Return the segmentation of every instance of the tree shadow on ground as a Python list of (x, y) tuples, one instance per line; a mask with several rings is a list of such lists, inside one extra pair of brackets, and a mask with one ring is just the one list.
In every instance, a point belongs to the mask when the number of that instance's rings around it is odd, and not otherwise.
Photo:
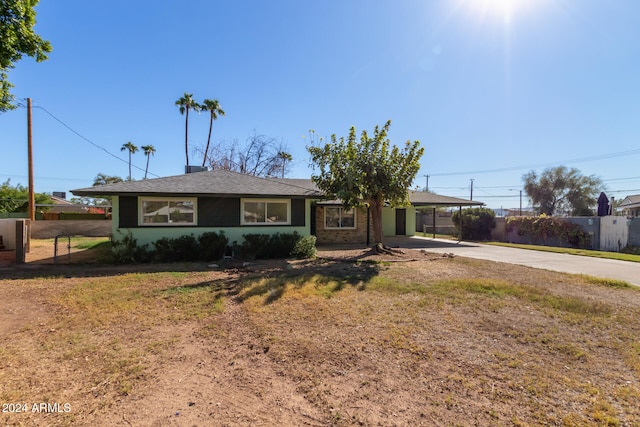
[(162, 292), (170, 292), (179, 288), (183, 290), (196, 289), (207, 287), (241, 303), (252, 297), (259, 296), (266, 296), (264, 304), (270, 304), (280, 299), (285, 293), (287, 286), (293, 286), (300, 289), (311, 281), (321, 287), (331, 286), (325, 292), (332, 293), (338, 292), (348, 287), (355, 287), (360, 290), (365, 290), (367, 284), (371, 279), (379, 274), (382, 264), (371, 262), (360, 262), (356, 260), (330, 261), (324, 260), (302, 261), (290, 263), (284, 260), (258, 265), (249, 270), (236, 270), (230, 271), (227, 277), (168, 288)]

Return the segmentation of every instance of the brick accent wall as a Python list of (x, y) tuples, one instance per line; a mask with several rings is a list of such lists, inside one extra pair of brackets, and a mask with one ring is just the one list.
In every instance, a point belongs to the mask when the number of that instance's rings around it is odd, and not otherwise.
[[(316, 236), (318, 244), (359, 244), (366, 245), (367, 241), (367, 234), (366, 230), (367, 224), (367, 213), (366, 209), (356, 209), (356, 229), (325, 229), (325, 206), (319, 205), (315, 208), (316, 216)], [(372, 237), (372, 226), (370, 223), (371, 233)]]

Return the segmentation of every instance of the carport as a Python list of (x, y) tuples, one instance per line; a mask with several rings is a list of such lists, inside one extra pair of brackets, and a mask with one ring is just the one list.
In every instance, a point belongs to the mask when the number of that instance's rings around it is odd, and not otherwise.
[[(437, 208), (442, 207), (450, 208), (453, 207), (458, 207), (461, 214), (462, 212), (462, 207), (477, 207), (484, 206), (484, 203), (477, 201), (469, 200), (447, 196), (439, 195), (434, 193), (423, 191), (410, 191), (410, 198), (411, 204), (415, 207), (420, 207), (424, 208), (431, 207), (433, 210), (433, 238), (435, 238), (436, 230), (436, 216)], [(462, 240), (462, 235), (460, 230), (459, 240)]]

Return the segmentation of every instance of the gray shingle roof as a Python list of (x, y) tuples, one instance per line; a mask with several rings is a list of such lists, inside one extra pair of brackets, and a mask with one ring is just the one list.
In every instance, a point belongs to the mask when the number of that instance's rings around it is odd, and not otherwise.
[[(481, 202), (440, 195), (428, 192), (414, 191), (409, 190), (409, 198), (412, 205), (417, 206), (481, 206), (485, 204)], [(342, 201), (333, 199), (335, 200), (328, 200), (317, 203), (321, 205), (341, 205)]]
[[(149, 195), (165, 196), (170, 195), (193, 196), (205, 196), (288, 197), (323, 198), (323, 194), (310, 179), (264, 178), (223, 170), (215, 170), (174, 176), (136, 181), (128, 181), (100, 186), (71, 190), (75, 196), (90, 196)], [(410, 191), (410, 200), (413, 205), (418, 206), (482, 206), (480, 202), (439, 195), (427, 192)], [(332, 203), (340, 204), (338, 200)]]
[(474, 201), (458, 198), (440, 195), (434, 193), (421, 191), (410, 191), (409, 197), (411, 202), (414, 206), (481, 206), (485, 203)]
[(322, 197), (320, 193), (310, 180), (264, 178), (223, 170), (215, 170), (137, 181), (129, 181), (93, 187), (72, 190), (73, 194), (79, 196), (146, 195), (188, 195), (195, 196), (199, 195), (216, 196), (255, 196), (262, 197), (283, 196), (313, 198)]

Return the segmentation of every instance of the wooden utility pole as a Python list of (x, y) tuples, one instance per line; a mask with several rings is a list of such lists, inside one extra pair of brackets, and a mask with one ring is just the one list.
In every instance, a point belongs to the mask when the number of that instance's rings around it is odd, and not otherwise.
[(28, 122), (28, 191), (28, 214), (31, 221), (35, 221), (35, 206), (34, 185), (33, 162), (32, 137), (32, 105), (31, 98), (27, 98)]

